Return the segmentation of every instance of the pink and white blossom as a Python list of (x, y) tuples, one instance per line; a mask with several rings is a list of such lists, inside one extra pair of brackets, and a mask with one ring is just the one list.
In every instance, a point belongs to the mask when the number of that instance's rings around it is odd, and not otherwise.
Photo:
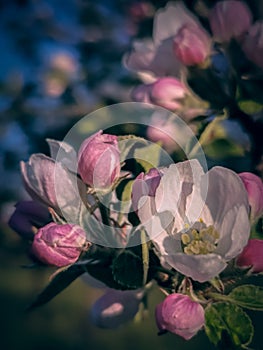
[(138, 74), (145, 83), (151, 83), (161, 77), (168, 76), (172, 76), (180, 78), (184, 69), (183, 65), (174, 53), (174, 39), (182, 27), (186, 26), (187, 27), (195, 28), (195, 30), (202, 30), (208, 38), (209, 36), (202, 27), (198, 19), (186, 8), (182, 2), (169, 2), (164, 9), (160, 9), (155, 15), (153, 27), (153, 40), (138, 40), (134, 42), (132, 51), (124, 56), (124, 63), (127, 68), (138, 73)]
[(199, 162), (195, 159), (170, 165), (167, 169), (162, 169), (163, 174), (154, 196), (142, 196), (139, 202), (138, 216), (155, 246), (162, 263), (199, 282), (205, 282), (215, 277), (226, 268), (227, 262), (239, 255), (248, 242), (250, 233), (249, 206), (246, 191), (242, 182), (238, 175), (229, 169), (217, 166), (205, 173)]

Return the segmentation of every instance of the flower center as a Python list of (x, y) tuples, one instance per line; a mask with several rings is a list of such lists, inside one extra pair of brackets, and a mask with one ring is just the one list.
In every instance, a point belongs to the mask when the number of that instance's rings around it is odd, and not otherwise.
[(190, 255), (208, 254), (213, 252), (217, 246), (218, 240), (220, 236), (219, 234), (211, 224), (210, 226), (198, 229), (193, 227), (182, 233), (181, 237), (182, 247), (185, 254)]

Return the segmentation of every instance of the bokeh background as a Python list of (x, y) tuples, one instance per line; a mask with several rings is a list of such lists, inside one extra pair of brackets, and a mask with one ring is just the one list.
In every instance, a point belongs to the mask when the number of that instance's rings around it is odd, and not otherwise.
[[(16, 202), (27, 197), (22, 185), (19, 170), (19, 161), (28, 159), (31, 153), (48, 151), (45, 138), (63, 139), (68, 130), (83, 116), (101, 107), (115, 103), (130, 101), (130, 91), (137, 81), (135, 77), (123, 67), (122, 62), (123, 53), (129, 50), (133, 36), (142, 37), (151, 33), (153, 15), (157, 8), (165, 5), (167, 1), (83, 0), (1, 0), (0, 5), (0, 184), (0, 262), (0, 348), (4, 350), (26, 349), (31, 350), (54, 349), (58, 350), (143, 349), (147, 347), (153, 349), (213, 349), (202, 332), (187, 342), (174, 335), (157, 336), (153, 306), (163, 298), (159, 291), (149, 292), (149, 314), (143, 322), (134, 322), (115, 330), (100, 330), (90, 323), (88, 315), (91, 304), (102, 294), (102, 290), (90, 287), (80, 279), (75, 282), (66, 290), (49, 304), (31, 313), (27, 313), (25, 309), (35, 296), (46, 284), (51, 273), (50, 269), (44, 268), (39, 270), (22, 268), (31, 263), (25, 253), (29, 247), (8, 228), (7, 222)], [(260, 331), (256, 331), (255, 343), (258, 350)], [(260, 328), (260, 318), (257, 314), (256, 328)]]

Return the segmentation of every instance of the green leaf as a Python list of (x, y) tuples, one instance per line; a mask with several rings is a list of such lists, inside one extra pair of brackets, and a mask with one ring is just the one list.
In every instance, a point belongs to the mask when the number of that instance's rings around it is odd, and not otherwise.
[(143, 168), (145, 172), (147, 172), (152, 168), (158, 167), (160, 163), (160, 160), (162, 149), (158, 143), (153, 143), (148, 146), (134, 149), (134, 156), (136, 160)]
[(237, 304), (242, 307), (253, 310), (263, 311), (263, 288), (258, 286), (252, 285), (243, 285), (238, 287), (237, 287), (231, 291), (231, 292), (228, 296), (232, 302)]
[(130, 251), (126, 250), (121, 253), (113, 260), (112, 269), (114, 280), (118, 283), (130, 289), (135, 289), (139, 288), (143, 286), (143, 280), (144, 274), (142, 261), (140, 257)]
[(215, 300), (222, 301), (224, 301), (235, 304), (244, 308), (250, 309), (253, 310), (263, 311), (263, 288), (258, 286), (252, 285), (242, 285), (235, 288), (227, 295), (222, 294), (218, 293), (212, 293), (208, 294)]
[(239, 102), (238, 101), (238, 105), (240, 109), (244, 112), (248, 114), (255, 114), (261, 112), (263, 109), (263, 105), (254, 101), (250, 100), (243, 100)]
[(112, 270), (108, 262), (97, 262), (99, 263), (90, 264), (86, 265), (86, 272), (87, 272), (93, 277), (104, 283), (107, 287), (120, 290), (124, 290), (128, 288), (126, 288), (122, 285), (117, 282), (116, 281), (113, 276)]
[(232, 346), (231, 349), (240, 348), (245, 348), (251, 342), (254, 332), (253, 326), (251, 321), (248, 315), (239, 307), (230, 303), (218, 302), (207, 307), (205, 313), (205, 320), (206, 318), (205, 329), (206, 333), (210, 340), (213, 344), (218, 345), (222, 339), (229, 340)]
[(221, 159), (227, 157), (231, 157), (244, 156), (245, 152), (244, 148), (241, 146), (230, 141), (231, 140), (223, 139), (219, 139), (211, 142), (210, 144), (203, 146), (203, 149), (206, 155), (212, 158), (217, 159)]
[(45, 304), (51, 300), (58, 294), (64, 290), (66, 288), (76, 279), (85, 272), (83, 265), (79, 265), (75, 264), (76, 265), (72, 265), (66, 269), (56, 274), (51, 281), (43, 291), (38, 295), (33, 303), (28, 307), (28, 311), (30, 311), (36, 308)]
[(148, 141), (143, 138), (135, 136), (136, 135), (127, 135), (123, 136), (119, 136), (118, 139), (118, 146), (121, 154), (120, 161), (123, 162), (126, 160), (130, 152), (135, 146), (142, 145), (147, 145)]
[(206, 155), (212, 158), (217, 159), (221, 159), (227, 157), (233, 157), (244, 156), (246, 150), (244, 146), (240, 144), (233, 139), (231, 139), (231, 135), (224, 124), (226, 117), (224, 116), (218, 116), (210, 123), (206, 127), (202, 133), (199, 139), (199, 143), (200, 143)]

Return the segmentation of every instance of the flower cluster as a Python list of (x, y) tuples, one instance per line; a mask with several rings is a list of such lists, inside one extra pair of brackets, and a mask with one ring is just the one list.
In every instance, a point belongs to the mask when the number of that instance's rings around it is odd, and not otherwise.
[[(31, 255), (37, 263), (59, 267), (66, 267), (70, 277), (63, 271), (65, 280), (75, 275), (88, 274), (102, 283), (103, 288), (110, 288), (94, 305), (91, 311), (91, 320), (99, 327), (114, 328), (134, 317), (150, 291), (153, 279), (168, 296), (156, 308), (156, 322), (161, 333), (168, 331), (189, 339), (205, 326), (205, 311), (212, 303), (213, 288), (217, 292), (215, 281), (221, 285), (231, 279), (236, 270), (257, 273), (263, 271), (261, 258), (262, 252), (261, 240), (255, 239), (249, 240), (251, 224), (262, 215), (263, 206), (260, 194), (263, 190), (262, 181), (252, 173), (238, 174), (226, 168), (217, 166), (205, 172), (197, 159), (172, 164), (167, 167), (156, 168), (137, 174), (129, 170), (128, 175), (131, 200), (130, 211), (139, 221), (136, 225), (128, 214), (122, 213), (122, 219), (116, 217), (110, 203), (116, 199), (116, 193), (127, 178), (122, 176), (121, 149), (120, 144), (125, 138), (99, 132), (84, 140), (76, 157), (78, 175), (61, 163), (41, 154), (33, 155), (27, 163), (21, 162), (23, 180), (32, 200), (18, 204), (10, 220), (10, 226), (26, 239), (32, 242)], [(107, 232), (106, 227), (110, 228), (114, 239), (104, 247), (105, 237), (101, 244), (97, 244)], [(74, 151), (69, 144), (59, 143), (62, 150)], [(110, 198), (109, 202), (100, 203), (99, 196)], [(94, 258), (97, 266), (104, 266), (103, 270), (94, 269)], [(41, 296), (32, 306), (42, 305)], [(49, 140), (50, 146), (58, 145), (55, 140)], [(70, 210), (71, 222), (65, 223)], [(52, 284), (60, 283), (54, 277)], [(131, 137), (127, 135), (126, 140), (130, 141)]]
[[(101, 130), (84, 139), (78, 150), (68, 143), (48, 139), (51, 157), (41, 154), (33, 154), (27, 162), (21, 162), (21, 172), (25, 188), (33, 200), (18, 203), (8, 223), (16, 232), (31, 243), (30, 257), (38, 265), (54, 266), (58, 268), (49, 285), (34, 301), (30, 308), (40, 306), (81, 275), (87, 281), (104, 289), (105, 293), (95, 302), (90, 312), (90, 320), (101, 328), (116, 328), (140, 315), (147, 307), (148, 294), (157, 287), (166, 296), (155, 307), (155, 317), (159, 334), (170, 332), (188, 340), (204, 329), (211, 342), (217, 345), (226, 341), (234, 348), (244, 348), (252, 341), (253, 329), (249, 317), (243, 309), (263, 310), (263, 290), (260, 286), (260, 275), (263, 271), (263, 245), (262, 226), (263, 204), (262, 161), (262, 98), (256, 74), (262, 73), (261, 50), (261, 20), (253, 22), (252, 10), (244, 1), (225, 0), (192, 12), (180, 2), (169, 3), (155, 14), (153, 40), (136, 41), (132, 51), (124, 57), (125, 66), (137, 72), (143, 83), (132, 90), (132, 98), (151, 112), (149, 127), (138, 135), (130, 135), (118, 125), (105, 131)], [(179, 113), (181, 123), (175, 123), (170, 110)], [(144, 15), (145, 7), (132, 8), (139, 16)], [(164, 150), (170, 157), (162, 157)], [(142, 135), (153, 141), (149, 143)], [(185, 134), (186, 129), (192, 132)]]

